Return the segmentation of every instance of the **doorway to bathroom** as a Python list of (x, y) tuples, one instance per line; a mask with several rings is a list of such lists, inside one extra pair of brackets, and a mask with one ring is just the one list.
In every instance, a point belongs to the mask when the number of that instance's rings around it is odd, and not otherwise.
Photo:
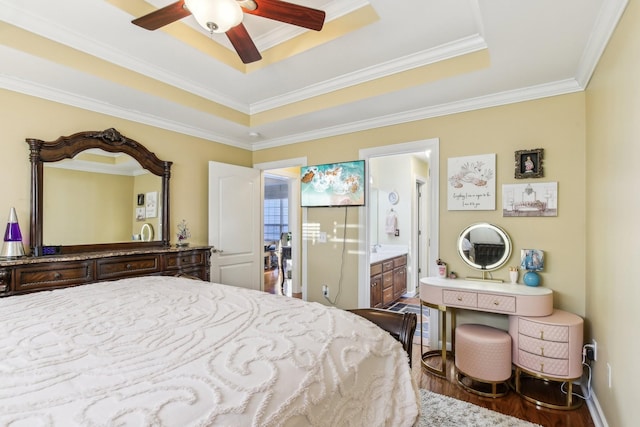
[(374, 251), (401, 251), (407, 253), (407, 290), (405, 296), (419, 297), (419, 278), (432, 274), (435, 269), (438, 252), (439, 198), (438, 183), (439, 159), (439, 141), (438, 138), (361, 150), (359, 157), (367, 162), (368, 188), (368, 205), (360, 219), (360, 239), (362, 257), (359, 272), (358, 303), (360, 307), (368, 307), (370, 303), (370, 267), (372, 259), (380, 258), (380, 254), (373, 254)]

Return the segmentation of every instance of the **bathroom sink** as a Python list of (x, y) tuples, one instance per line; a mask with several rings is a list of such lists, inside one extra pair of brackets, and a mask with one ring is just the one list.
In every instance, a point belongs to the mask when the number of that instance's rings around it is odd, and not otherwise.
[(408, 247), (401, 245), (382, 245), (377, 247), (375, 252), (370, 253), (370, 262), (371, 264), (375, 263), (400, 256), (408, 253)]

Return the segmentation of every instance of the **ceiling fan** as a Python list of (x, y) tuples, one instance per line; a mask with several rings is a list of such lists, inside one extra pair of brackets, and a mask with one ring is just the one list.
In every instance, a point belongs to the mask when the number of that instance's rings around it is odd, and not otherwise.
[(183, 18), (193, 14), (199, 24), (207, 31), (226, 34), (244, 64), (259, 61), (262, 57), (242, 22), (243, 12), (318, 31), (322, 29), (325, 18), (325, 12), (315, 9), (279, 0), (180, 0), (132, 21), (132, 23), (148, 30), (155, 30)]

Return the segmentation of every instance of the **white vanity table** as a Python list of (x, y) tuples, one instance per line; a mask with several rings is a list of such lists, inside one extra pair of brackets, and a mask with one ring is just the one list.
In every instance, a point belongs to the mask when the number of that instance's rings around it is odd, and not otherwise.
[[(477, 223), (469, 226), (460, 233), (457, 244), (458, 254), (469, 267), (482, 272), (482, 280), (469, 280), (429, 277), (420, 279), (420, 297), (422, 305), (438, 311), (440, 330), (441, 348), (422, 353), (421, 362), (426, 371), (447, 378), (447, 356), (455, 353), (456, 310), (461, 309), (494, 313), (509, 316), (509, 334), (512, 340), (512, 362), (515, 367), (515, 391), (526, 399), (539, 405), (557, 409), (574, 409), (580, 404), (572, 401), (572, 382), (582, 375), (581, 353), (583, 336), (583, 319), (575, 314), (555, 309), (553, 305), (553, 291), (549, 288), (497, 282), (487, 278), (487, 274), (504, 266), (509, 260), (512, 250), (511, 239), (503, 229), (493, 224)], [(545, 396), (529, 396), (521, 383), (529, 378), (567, 383), (568, 390), (564, 403), (556, 404), (547, 400)], [(441, 359), (440, 368), (428, 363), (433, 358)], [(447, 334), (451, 342), (451, 352), (447, 352)], [(447, 312), (452, 324), (447, 329)]]
[[(443, 344), (441, 349), (427, 352), (423, 355), (423, 366), (429, 371), (441, 376), (446, 376), (446, 343), (447, 335), (451, 336), (451, 349), (455, 350), (454, 332), (456, 325), (456, 309), (463, 309), (519, 316), (547, 316), (553, 313), (553, 290), (542, 287), (531, 287), (523, 285), (433, 277), (420, 278), (420, 298), (423, 305), (438, 311), (440, 316), (440, 337)], [(431, 365), (427, 364), (426, 360), (435, 356), (442, 356), (441, 369), (435, 368)], [(451, 327), (447, 330), (447, 312), (450, 313)]]

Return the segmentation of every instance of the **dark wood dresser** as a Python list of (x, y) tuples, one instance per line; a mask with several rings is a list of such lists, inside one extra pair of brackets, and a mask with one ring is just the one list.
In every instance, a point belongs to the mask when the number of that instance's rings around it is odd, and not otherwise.
[(30, 292), (85, 284), (94, 282), (149, 275), (184, 275), (193, 276), (206, 281), (210, 280), (210, 263), (211, 247), (167, 248), (138, 249), (83, 253), (55, 256), (27, 257), (9, 260), (0, 260), (0, 297)]

